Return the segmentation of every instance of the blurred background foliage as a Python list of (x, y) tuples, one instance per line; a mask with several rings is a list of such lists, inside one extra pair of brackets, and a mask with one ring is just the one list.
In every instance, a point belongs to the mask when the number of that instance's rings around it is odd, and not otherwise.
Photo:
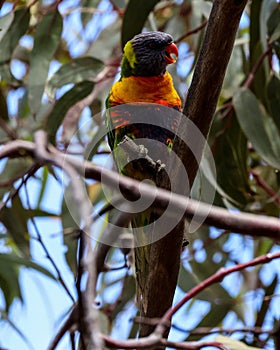
[[(0, 34), (0, 141), (2, 145), (16, 139), (33, 140), (33, 132), (39, 128), (46, 130), (52, 143), (61, 151), (102, 164), (109, 149), (103, 135), (104, 120), (102, 112), (110, 86), (118, 78), (122, 47), (126, 41), (142, 30), (160, 30), (170, 33), (179, 47), (178, 63), (170, 68), (176, 88), (184, 100), (190, 83), (212, 2), (203, 0), (146, 1), (142, 0), (89, 0), (31, 1), (19, 0), (15, 1), (1, 1)], [(280, 3), (275, 0), (251, 0), (242, 18), (209, 137), (209, 143), (215, 159), (217, 171), (217, 186), (215, 204), (229, 209), (279, 217), (280, 197), (279, 191), (280, 173), (280, 83), (279, 69), (280, 49)], [(50, 251), (53, 260), (46, 270), (44, 262), (38, 261), (29, 246), (34, 239), (44, 248), (44, 239), (51, 234), (46, 224), (40, 233), (37, 224), (41, 218), (59, 222), (65, 259), (72, 276), (66, 282), (74, 290), (78, 241), (77, 224), (71, 215), (76, 208), (68, 209), (71, 198), (71, 188), (63, 183), (61, 172), (51, 167), (41, 168), (33, 159), (26, 157), (5, 159), (1, 162), (0, 193), (0, 283), (2, 303), (1, 316), (2, 322), (9, 322), (16, 329), (16, 325), (9, 320), (10, 307), (17, 298), (23, 301), (20, 277), (22, 267), (36, 270), (62, 284), (56, 269), (56, 251)], [(185, 306), (174, 319), (171, 338), (190, 340), (213, 337), (212, 333), (219, 327), (228, 329), (226, 335), (232, 334), (243, 342), (231, 344), (234, 349), (242, 349), (245, 343), (263, 349), (279, 349), (279, 294), (279, 264), (273, 263), (237, 273), (200, 294)], [(203, 227), (192, 235), (190, 246), (182, 254), (182, 263), (176, 299), (222, 267), (238, 263), (278, 249), (277, 242), (267, 238), (255, 238)], [(135, 335), (138, 327), (129, 320), (137, 314), (133, 270), (124, 268), (101, 275), (99, 283), (100, 318), (103, 332), (119, 337)], [(106, 202), (100, 186), (93, 182), (85, 182), (95, 211)], [(113, 267), (123, 266), (123, 255), (116, 249), (111, 252), (110, 261)], [(52, 180), (65, 190), (65, 197), (60, 196), (47, 184)], [(192, 195), (199, 198), (200, 184), (198, 177)], [(101, 235), (105, 224), (100, 222), (95, 229)], [(118, 325), (126, 319), (128, 326), (122, 331)], [(48, 208), (43, 204), (46, 197), (51, 199)], [(28, 183), (35, 180), (36, 186), (28, 189)], [(27, 337), (19, 331), (17, 336)], [(50, 260), (46, 250), (45, 259)], [(5, 348), (5, 339), (0, 343)], [(240, 332), (234, 333), (236, 326)]]

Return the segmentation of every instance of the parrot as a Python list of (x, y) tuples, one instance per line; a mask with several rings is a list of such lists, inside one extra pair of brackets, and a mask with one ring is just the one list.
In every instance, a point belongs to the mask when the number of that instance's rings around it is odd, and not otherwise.
[[(147, 148), (149, 156), (156, 162), (160, 161), (164, 164), (172, 147), (174, 139), (180, 120), (171, 113), (165, 112), (171, 109), (178, 111), (177, 116), (182, 109), (182, 101), (174, 86), (171, 75), (166, 69), (169, 64), (175, 63), (178, 57), (178, 49), (171, 35), (157, 31), (139, 33), (125, 44), (121, 63), (120, 79), (111, 86), (106, 103), (106, 122), (108, 130), (108, 142), (112, 151), (116, 150), (126, 135), (135, 142), (140, 139), (138, 144), (143, 145)], [(143, 242), (134, 249), (135, 262), (137, 299), (145, 316), (147, 309), (147, 299), (149, 284), (149, 243), (151, 239), (147, 236), (152, 232), (148, 231), (144, 233)], [(114, 156), (118, 171), (125, 175), (138, 180), (143, 180), (151, 177), (145, 169), (145, 163), (141, 167), (141, 160), (136, 160), (128, 164), (126, 160), (121, 159), (122, 153), (116, 153)], [(144, 232), (146, 226), (156, 220), (158, 214), (154, 213), (152, 207), (136, 215), (131, 227), (142, 227)], [(155, 117), (161, 119), (154, 125), (149, 122), (149, 118)], [(166, 107), (159, 110), (159, 106)]]

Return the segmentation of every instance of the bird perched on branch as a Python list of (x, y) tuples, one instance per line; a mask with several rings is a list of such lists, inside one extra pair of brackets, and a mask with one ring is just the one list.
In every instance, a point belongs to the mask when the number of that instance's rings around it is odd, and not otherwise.
[[(146, 32), (137, 35), (125, 44), (121, 66), (121, 77), (112, 87), (106, 102), (107, 113), (108, 137), (109, 144), (112, 150), (116, 150), (123, 139), (126, 136), (148, 149), (148, 154), (155, 162), (159, 160), (164, 163), (170, 152), (179, 122), (180, 113), (171, 112), (170, 108), (181, 112), (181, 100), (173, 85), (172, 77), (166, 69), (167, 65), (174, 63), (178, 56), (178, 48), (174, 43), (171, 35), (161, 32)], [(145, 231), (145, 227), (156, 220), (157, 216), (150, 207), (136, 216), (132, 223), (133, 228), (142, 227), (145, 236), (135, 251), (135, 259), (137, 290), (137, 295), (145, 316), (148, 304), (149, 274), (150, 269), (149, 262), (149, 247), (144, 244), (152, 242), (149, 231)], [(145, 163), (139, 159), (133, 160), (132, 164), (127, 164), (127, 157), (121, 160), (123, 153), (115, 153), (115, 159), (119, 171), (126, 175), (139, 180), (154, 178), (145, 169)]]

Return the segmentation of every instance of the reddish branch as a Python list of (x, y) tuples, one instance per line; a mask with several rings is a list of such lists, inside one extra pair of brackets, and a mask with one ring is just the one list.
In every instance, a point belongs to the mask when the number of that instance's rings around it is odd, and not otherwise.
[(278, 194), (260, 177), (255, 171), (251, 169), (250, 173), (252, 174), (257, 183), (271, 198), (279, 207), (280, 205), (280, 198)]
[(113, 339), (109, 336), (103, 335), (103, 339), (105, 343), (109, 348), (126, 349), (154, 349), (156, 346), (163, 349), (167, 346), (176, 349), (197, 350), (202, 349), (206, 347), (214, 347), (218, 349), (224, 350), (228, 350), (223, 344), (213, 341), (181, 342), (175, 342), (169, 341), (160, 337), (156, 336), (154, 332), (150, 336), (144, 337), (137, 340), (135, 339), (130, 339), (121, 341)]
[(166, 323), (171, 320), (172, 316), (188, 301), (207, 288), (213, 284), (222, 282), (225, 277), (232, 273), (243, 270), (246, 268), (254, 266), (261, 264), (265, 264), (270, 262), (275, 259), (280, 259), (280, 251), (274, 254), (270, 254), (263, 255), (252, 260), (246, 263), (241, 263), (231, 267), (227, 268), (222, 268), (213, 275), (208, 278), (196, 286), (187, 293), (174, 307), (170, 308), (162, 318), (157, 327), (155, 332), (162, 334), (164, 330)]
[(173, 42), (177, 43), (181, 42), (183, 40), (187, 37), (191, 35), (195, 34), (202, 30), (207, 25), (208, 21), (208, 20), (205, 21), (200, 25), (194, 29), (189, 31), (181, 36)]
[[(261, 56), (260, 56), (255, 64), (252, 69), (242, 86), (249, 89), (253, 81), (258, 70), (266, 57), (271, 53), (272, 47), (273, 46), (269, 45), (266, 51), (265, 50)], [(222, 118), (226, 117), (232, 110), (233, 109), (233, 105), (232, 102), (227, 102), (226, 104), (220, 107), (221, 108), (226, 108), (222, 115)]]

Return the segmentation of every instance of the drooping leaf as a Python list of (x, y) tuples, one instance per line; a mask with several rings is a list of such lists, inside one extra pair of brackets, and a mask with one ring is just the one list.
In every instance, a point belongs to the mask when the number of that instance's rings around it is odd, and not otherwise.
[(37, 203), (37, 208), (40, 208), (41, 203), (44, 196), (46, 192), (48, 176), (49, 174), (48, 168), (46, 167), (47, 166), (43, 167), (43, 173), (41, 177), (41, 181), (42, 183), (38, 198)]
[(271, 118), (266, 115), (261, 108), (257, 99), (251, 91), (245, 88), (241, 88), (234, 96), (233, 101), (234, 106), (239, 123), (243, 131), (256, 150), (266, 162), (276, 168), (280, 168), (280, 136), (276, 126)]
[(0, 42), (8, 30), (14, 18), (14, 13), (15, 12), (11, 11), (9, 13), (5, 15), (0, 18)]
[(118, 299), (119, 299), (119, 302), (113, 311), (111, 315), (113, 320), (117, 317), (120, 312), (124, 310), (125, 305), (130, 301), (134, 299), (135, 293), (135, 278), (132, 276), (127, 275), (124, 280), (124, 285), (122, 289), (122, 292)]
[(6, 310), (8, 311), (9, 307), (14, 299), (17, 298), (23, 299), (22, 298), (20, 285), (18, 280), (19, 274), (19, 270), (22, 265), (28, 268), (31, 268), (39, 272), (52, 279), (56, 280), (56, 278), (46, 269), (32, 261), (28, 258), (19, 257), (13, 253), (9, 254), (0, 254), (0, 288), (3, 292), (5, 298), (6, 304)]
[[(240, 127), (235, 117), (231, 114), (231, 124), (229, 128), (225, 128), (224, 132), (216, 138), (215, 149), (214, 153), (217, 175), (217, 182), (222, 189), (227, 195), (226, 199), (234, 199), (232, 204), (244, 207), (248, 201), (248, 192), (250, 192), (249, 181), (247, 166), (247, 140)], [(223, 192), (219, 194), (223, 196)]]
[(215, 341), (219, 342), (226, 346), (228, 349), (233, 350), (261, 350), (261, 348), (253, 347), (249, 346), (242, 342), (231, 338), (230, 337), (222, 336), (220, 335), (215, 338)]
[(22, 300), (22, 296), (20, 286), (18, 279), (19, 275), (19, 267), (20, 266), (9, 263), (8, 262), (1, 254), (0, 257), (0, 288), (2, 291), (4, 296), (5, 302), (5, 308), (7, 312), (12, 303), (15, 298), (20, 298), (18, 299)]
[(28, 81), (29, 91), (28, 98), (32, 113), (35, 115), (38, 111), (41, 105), (41, 100), (48, 74), (50, 62), (54, 55), (59, 43), (62, 30), (62, 18), (57, 9), (47, 13), (39, 23), (36, 32), (34, 40), (34, 47), (31, 54), (30, 61), (30, 69)]
[(30, 18), (29, 8), (23, 8), (14, 12), (14, 17), (12, 22), (8, 30), (7, 30), (0, 43), (1, 49), (0, 62), (0, 66), (4, 64), (11, 59), (12, 54), (17, 45), (19, 40), (24, 34), (27, 30)]
[(264, 0), (263, 2), (262, 0), (261, 10), (259, 18), (260, 24), (259, 23), (260, 36), (263, 49), (264, 50), (266, 49), (267, 43), (267, 22), (272, 12), (277, 5), (276, 1), (274, 0)]
[[(201, 320), (196, 326), (197, 328), (206, 327), (212, 327), (214, 328), (219, 326), (230, 310), (232, 305), (224, 303), (221, 305), (212, 303), (210, 311), (201, 319)], [(186, 340), (191, 341), (195, 341), (200, 339), (201, 335), (190, 334), (186, 339)]]
[(267, 23), (267, 27), (269, 38), (270, 36), (269, 42), (271, 43), (279, 39), (280, 37), (280, 8), (278, 7), (276, 7), (268, 19)]
[(76, 85), (59, 99), (50, 113), (48, 117), (46, 128), (50, 141), (54, 144), (56, 133), (63, 120), (68, 109), (81, 100), (90, 94), (94, 86), (93, 82), (85, 81)]
[(4, 121), (8, 121), (9, 119), (8, 113), (8, 109), (5, 96), (4, 95), (2, 89), (0, 89), (0, 118), (4, 120)]
[(67, 248), (65, 255), (66, 260), (70, 268), (75, 276), (77, 272), (77, 260), (78, 238), (79, 222), (80, 218), (79, 211), (72, 199), (73, 193), (72, 195), (72, 190), (71, 186), (67, 186), (64, 192), (64, 195), (62, 203), (61, 212), (61, 216), (62, 224), (64, 231), (63, 239), (64, 243)]
[(148, 1), (144, 0), (130, 0), (128, 4), (124, 15), (122, 29), (121, 39), (122, 43), (122, 47), (136, 34), (140, 33), (147, 19), (149, 14), (160, 0), (152, 0)]
[(56, 89), (64, 85), (69, 84), (76, 84), (94, 77), (100, 72), (104, 65), (101, 61), (92, 57), (81, 57), (83, 58), (78, 58), (68, 63), (63, 65), (48, 81), (46, 88), (47, 93), (51, 99), (55, 97), (55, 93)]
[(265, 319), (267, 317), (267, 313), (271, 303), (272, 299), (268, 300), (266, 298), (274, 294), (278, 283), (278, 276), (276, 275), (274, 279), (272, 281), (268, 286), (264, 288), (265, 294), (264, 294), (262, 303), (257, 315), (257, 317), (255, 323), (255, 327), (262, 327)]
[(30, 158), (22, 159), (24, 158), (17, 158), (13, 159), (8, 159), (3, 170), (1, 174), (1, 183), (3, 184), (7, 184), (10, 188), (13, 184), (13, 180), (15, 181), (19, 179), (21, 177), (25, 175), (25, 174), (30, 168), (34, 163), (33, 162)]
[(81, 3), (82, 6), (84, 10), (81, 13), (81, 18), (83, 27), (87, 27), (86, 26), (91, 19), (93, 18), (93, 13), (90, 11), (96, 8), (99, 2), (99, 0), (82, 0)]
[[(104, 28), (98, 37), (93, 43), (89, 49), (88, 54), (89, 55), (99, 59), (102, 60), (108, 59), (108, 57), (111, 57), (117, 54), (114, 51), (115, 47), (120, 45), (120, 30), (121, 24), (122, 22), (120, 18), (118, 17), (112, 24)], [(111, 34), (114, 33), (114, 35)]]
[(271, 115), (274, 121), (278, 128), (279, 131), (280, 129), (280, 81), (274, 74), (269, 81), (267, 85), (267, 98), (270, 110)]
[(30, 213), (24, 208), (19, 196), (15, 196), (12, 201), (11, 207), (4, 207), (0, 212), (0, 219), (6, 228), (10, 237), (11, 237), (16, 246), (23, 255), (27, 257), (30, 256), (29, 237), (28, 233), (27, 222), (30, 217)]

